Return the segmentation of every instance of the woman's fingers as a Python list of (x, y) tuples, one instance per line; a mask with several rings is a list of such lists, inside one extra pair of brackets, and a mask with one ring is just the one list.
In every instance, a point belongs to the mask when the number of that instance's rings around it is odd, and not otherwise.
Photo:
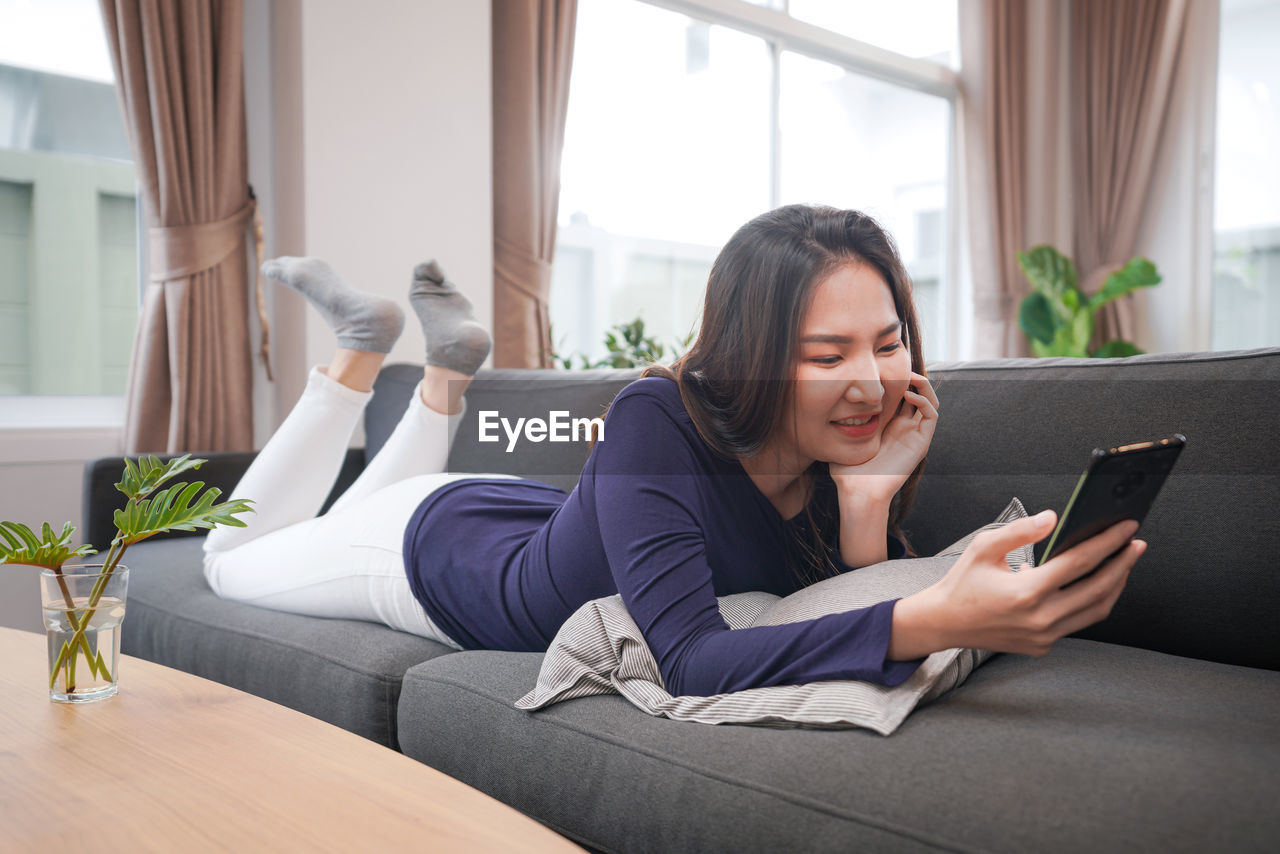
[[(965, 639), (967, 645), (1038, 656), (1046, 654), (1059, 638), (1106, 618), (1122, 592), (1132, 566), (1145, 549), (1145, 542), (1125, 543), (1133, 532), (1122, 523), (1066, 552), (1037, 569), (1028, 567), (1020, 574), (993, 571), (1005, 568), (1005, 556), (1019, 547), (1045, 539), (1056, 524), (1056, 514), (1050, 510), (978, 535), (965, 551), (963, 558), (943, 581), (950, 583), (952, 598), (974, 601), (978, 619)], [(1066, 583), (1079, 577), (1100, 563), (1104, 564), (1096, 575), (1066, 589), (1059, 589)], [(1119, 548), (1121, 553), (1108, 559)]]
[[(1125, 588), (1134, 562), (1145, 548), (1145, 542), (1141, 548), (1136, 546), (1137, 553), (1132, 560), (1125, 560), (1120, 555), (1095, 577), (1107, 577), (1107, 585), (1102, 586), (1094, 597), (1083, 600), (1083, 604), (1075, 610), (1065, 614), (1055, 627), (1059, 638), (1072, 634), (1107, 618)], [(1095, 580), (1092, 578), (1076, 586), (1082, 587)], [(1131, 546), (1126, 551), (1136, 548)]]
[(984, 532), (976, 536), (965, 551), (973, 550), (977, 556), (1002, 564), (1007, 554), (1024, 545), (1040, 541), (1052, 531), (1057, 518), (1056, 513), (1050, 509), (1039, 514), (1016, 520), (995, 530)]
[(916, 408), (916, 411), (921, 413), (927, 418), (936, 420), (938, 417), (938, 411), (935, 404), (928, 397), (913, 391), (907, 390), (904, 395), (908, 402)]
[(940, 409), (940, 403), (936, 393), (929, 379), (925, 376), (916, 372), (912, 372), (910, 385), (927, 398), (936, 410)]
[(1051, 559), (1042, 565), (1045, 575), (1045, 583), (1057, 587), (1063, 587), (1091, 571), (1128, 544), (1139, 526), (1135, 520), (1125, 520), (1078, 544)]
[(1052, 600), (1054, 623), (1063, 623), (1060, 635), (1065, 635), (1105, 618), (1122, 591), (1129, 572), (1146, 548), (1146, 542), (1134, 539), (1121, 552), (1105, 562), (1094, 575), (1060, 591)]

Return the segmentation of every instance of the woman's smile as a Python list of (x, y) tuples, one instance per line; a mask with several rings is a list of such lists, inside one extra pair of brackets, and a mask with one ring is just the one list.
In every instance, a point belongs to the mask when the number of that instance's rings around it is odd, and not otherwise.
[(868, 416), (856, 417), (830, 422), (845, 436), (851, 438), (863, 438), (871, 436), (877, 433), (879, 429), (880, 419), (878, 414), (872, 414)]

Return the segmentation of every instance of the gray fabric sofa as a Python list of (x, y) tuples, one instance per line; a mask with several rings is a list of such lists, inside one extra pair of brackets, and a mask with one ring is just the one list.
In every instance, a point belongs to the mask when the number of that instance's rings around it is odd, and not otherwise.
[[(1280, 851), (1280, 618), (1280, 349), (1209, 354), (1159, 354), (1112, 360), (1025, 359), (931, 365), (943, 412), (907, 532), (917, 552), (928, 555), (993, 518), (1015, 494), (1031, 512), (1063, 505), (1092, 447), (1182, 432), (1188, 447), (1140, 533), (1151, 544), (1109, 620), (1059, 643), (1046, 659), (998, 655), (954, 692), (914, 713), (896, 734), (701, 725), (651, 718), (614, 696), (577, 699), (531, 714), (512, 707), (534, 684), (541, 654), (460, 651), (372, 624), (305, 618), (219, 600), (202, 581), (198, 537), (159, 539), (130, 548), (131, 588), (122, 641), (126, 652), (242, 688), (384, 743), (495, 796), (588, 847), (603, 851)], [(453, 471), (506, 471), (571, 488), (587, 451), (585, 444), (479, 443), (474, 419), (480, 410), (500, 410), (503, 416), (596, 415), (637, 372), (486, 372), (477, 377), (450, 464)], [(367, 447), (374, 451), (385, 440), (420, 373), (414, 365), (385, 368), (366, 418)], [(96, 460), (86, 468), (86, 512), (95, 543), (106, 535), (119, 460)], [(210, 480), (233, 484), (249, 455), (218, 455), (209, 466)], [(349, 479), (362, 463), (356, 450), (343, 476)]]

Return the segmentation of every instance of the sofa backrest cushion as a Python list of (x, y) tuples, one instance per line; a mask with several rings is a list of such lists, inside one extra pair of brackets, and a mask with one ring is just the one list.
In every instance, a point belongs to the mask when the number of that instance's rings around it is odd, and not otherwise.
[[(498, 441), (480, 442), (480, 413), (497, 413), (488, 419), (505, 418), (513, 428), (519, 418), (550, 420), (553, 412), (568, 412), (567, 418), (602, 418), (610, 402), (623, 387), (640, 376), (641, 369), (576, 371), (503, 369), (479, 371), (466, 393), (466, 410), (447, 459), (449, 472), (496, 472), (513, 474), (547, 483), (567, 491), (572, 490), (589, 455), (590, 441), (530, 441), (521, 436), (510, 452), (508, 435), (500, 424), (486, 432)], [(371, 458), (391, 434), (423, 375), (420, 365), (397, 364), (385, 367), (374, 386), (374, 398), (366, 411), (366, 453)], [(563, 431), (572, 437), (571, 428)]]
[[(1015, 495), (1031, 514), (1050, 507), (1061, 513), (1092, 449), (1183, 432), (1188, 444), (1138, 535), (1150, 543), (1109, 619), (1080, 633), (1081, 637), (1215, 661), (1280, 670), (1280, 633), (1274, 629), (1280, 610), (1280, 451), (1275, 444), (1280, 422), (1280, 348), (1216, 353), (1154, 354), (1118, 359), (1007, 359), (933, 364), (928, 368), (941, 402), (941, 416), (917, 499), (903, 526), (917, 554), (932, 554), (992, 518)], [(567, 410), (577, 417), (597, 416), (638, 371), (493, 371), (481, 371), (468, 394), (468, 410), (449, 458), (450, 471), (497, 471), (523, 475), (571, 490), (588, 452), (587, 442), (519, 444), (508, 454), (505, 442), (478, 443), (478, 412), (494, 409), (506, 417), (547, 417), (551, 410)], [(384, 369), (366, 418), (367, 448), (373, 453), (389, 435), (422, 374), (418, 366), (398, 365)]]
[(1280, 669), (1280, 474), (1280, 347), (1261, 350), (1189, 354), (1151, 354), (1120, 359), (1009, 359), (930, 365), (930, 375), (940, 398), (940, 419), (916, 500), (904, 526), (914, 549), (928, 555), (962, 532), (980, 524), (1015, 494), (1032, 514), (1049, 507), (1061, 513), (1092, 449), (1182, 433), (1188, 443), (1137, 536), (1150, 542), (1109, 618), (1077, 636), (1233, 664)]

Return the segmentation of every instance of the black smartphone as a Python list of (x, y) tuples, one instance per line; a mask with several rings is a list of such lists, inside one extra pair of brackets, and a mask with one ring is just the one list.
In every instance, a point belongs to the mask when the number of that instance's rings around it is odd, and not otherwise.
[(1056, 555), (1126, 519), (1142, 522), (1187, 441), (1181, 433), (1170, 437), (1121, 445), (1107, 449), (1094, 449), (1089, 465), (1079, 479), (1054, 531), (1040, 552), (1035, 565), (1040, 566)]

